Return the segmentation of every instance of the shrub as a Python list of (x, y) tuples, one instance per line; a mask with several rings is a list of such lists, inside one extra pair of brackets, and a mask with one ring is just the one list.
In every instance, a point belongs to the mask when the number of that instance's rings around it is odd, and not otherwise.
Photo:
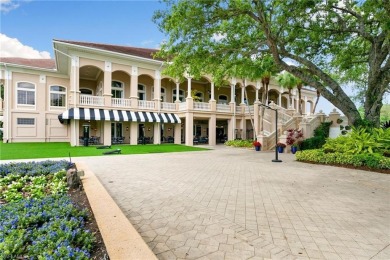
[(335, 153), (327, 153), (322, 149), (314, 149), (312, 150), (298, 151), (296, 154), (296, 159), (299, 161), (304, 161), (327, 164), (350, 165), (356, 167), (366, 166), (373, 169), (381, 169), (390, 170), (390, 158), (387, 158), (378, 154), (352, 154), (333, 152)]
[(242, 140), (236, 139), (238, 140), (229, 140), (225, 142), (225, 145), (229, 146), (238, 147), (245, 147), (249, 148), (253, 147), (253, 140), (248, 139), (246, 140)]
[(301, 143), (300, 148), (301, 150), (316, 149), (320, 148), (325, 144), (326, 140), (329, 136), (329, 132), (330, 126), (333, 122), (322, 122), (321, 125), (314, 130), (314, 136), (311, 138), (306, 139)]

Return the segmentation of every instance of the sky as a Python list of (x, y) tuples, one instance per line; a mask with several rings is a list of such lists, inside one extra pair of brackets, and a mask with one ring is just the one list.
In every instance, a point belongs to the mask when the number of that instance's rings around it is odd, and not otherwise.
[[(161, 32), (152, 20), (153, 12), (166, 8), (165, 4), (155, 0), (151, 0), (93, 1), (87, 0), (69, 1), (49, 0), (0, 0), (0, 57), (48, 58), (54, 58), (52, 40), (55, 39), (90, 42), (150, 48), (159, 48), (160, 43), (169, 38)], [(322, 110), (326, 113), (332, 112), (334, 106), (321, 97), (317, 110)]]

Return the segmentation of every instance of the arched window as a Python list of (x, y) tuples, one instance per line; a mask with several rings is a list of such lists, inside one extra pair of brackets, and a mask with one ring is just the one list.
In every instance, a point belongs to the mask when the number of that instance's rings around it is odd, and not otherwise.
[(111, 93), (113, 98), (123, 98), (123, 83), (122, 83), (118, 81), (112, 81)]
[(86, 95), (92, 95), (93, 93), (91, 89), (81, 88), (80, 91), (81, 94)]
[(228, 102), (228, 97), (225, 95), (219, 95), (218, 98), (218, 103), (221, 104), (227, 104)]
[(146, 95), (145, 86), (140, 84), (138, 84), (138, 96), (139, 100), (146, 100)]
[(35, 85), (31, 83), (25, 82), (21, 82), (17, 83), (17, 104), (20, 105), (35, 105)]
[[(179, 99), (180, 101), (184, 101), (184, 90), (179, 89)], [(176, 89), (173, 89), (173, 101), (176, 101)]]
[(65, 107), (66, 105), (66, 88), (61, 86), (51, 86), (50, 89), (50, 106), (55, 107)]

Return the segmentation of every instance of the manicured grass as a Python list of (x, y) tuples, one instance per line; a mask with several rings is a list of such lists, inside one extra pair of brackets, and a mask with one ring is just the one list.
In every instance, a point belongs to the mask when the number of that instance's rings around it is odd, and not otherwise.
[[(197, 147), (193, 147), (181, 145), (171, 144), (151, 145), (153, 144), (145, 145), (112, 145), (110, 149), (96, 149), (96, 146), (83, 147), (85, 146), (72, 147), (69, 143), (0, 143), (0, 160), (24, 159), (47, 158), (63, 158), (69, 157), (70, 152), (71, 157), (90, 156), (103, 156), (103, 152), (116, 149), (121, 149), (121, 154), (136, 154), (159, 153), (179, 152), (196, 151), (202, 151), (208, 149)], [(105, 156), (117, 156), (115, 155), (104, 155)]]

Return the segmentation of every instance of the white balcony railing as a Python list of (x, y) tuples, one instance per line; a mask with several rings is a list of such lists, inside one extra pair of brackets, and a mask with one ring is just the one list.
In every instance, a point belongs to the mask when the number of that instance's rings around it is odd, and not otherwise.
[(245, 114), (249, 115), (247, 114), (249, 114), (253, 115), (254, 113), (254, 106), (248, 106), (250, 107), (246, 106), (245, 107)]
[(210, 103), (202, 102), (196, 102), (192, 103), (194, 104), (194, 110), (210, 111)]
[(219, 112), (230, 112), (231, 110), (230, 105), (226, 104), (216, 104), (216, 110)]
[(80, 105), (98, 106), (104, 106), (104, 97), (100, 96), (82, 95), (80, 95), (80, 102), (79, 100)]
[(111, 101), (112, 106), (115, 107), (126, 107), (130, 108), (131, 106), (131, 101), (130, 99), (116, 98), (112, 98)]
[(176, 110), (176, 105), (175, 103), (161, 102), (161, 109), (165, 110), (169, 110), (173, 111)]
[(156, 102), (152, 101), (139, 100), (138, 103), (138, 107), (141, 109), (155, 109), (155, 103)]
[(183, 103), (179, 103), (179, 111), (183, 111), (187, 109), (187, 105), (186, 102), (181, 102)]

